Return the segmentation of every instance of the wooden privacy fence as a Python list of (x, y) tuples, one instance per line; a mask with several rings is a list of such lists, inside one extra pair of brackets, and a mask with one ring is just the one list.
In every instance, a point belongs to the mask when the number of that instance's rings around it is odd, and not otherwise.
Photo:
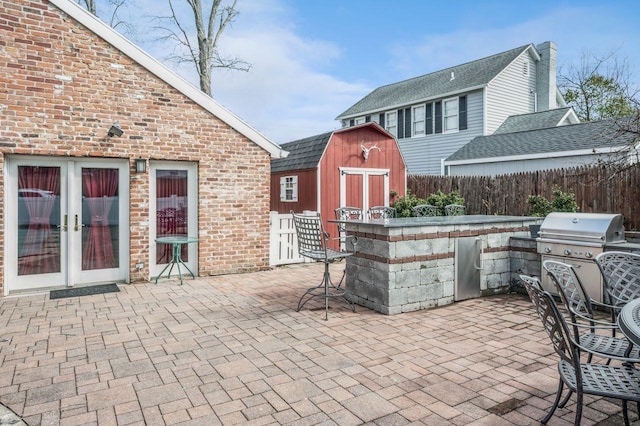
[(552, 188), (557, 185), (562, 191), (574, 193), (581, 212), (594, 213), (620, 213), (625, 217), (625, 230), (640, 230), (640, 166), (636, 166), (620, 171), (604, 165), (600, 165), (493, 176), (442, 176), (408, 175), (407, 188), (418, 197), (425, 198), (439, 190), (446, 194), (456, 189), (464, 199), (468, 214), (513, 215), (529, 215), (529, 206), (527, 201), (528, 195), (541, 195), (552, 201)]

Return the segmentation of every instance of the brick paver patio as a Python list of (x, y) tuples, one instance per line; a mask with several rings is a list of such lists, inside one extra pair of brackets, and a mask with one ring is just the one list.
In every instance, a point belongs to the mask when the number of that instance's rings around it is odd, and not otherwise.
[[(307, 309), (295, 313), (296, 302), (306, 287), (320, 280), (323, 265), (303, 265), (257, 273), (185, 280), (183, 287), (175, 281), (120, 286), (122, 292), (52, 300), (45, 294), (5, 298), (0, 301), (0, 401), (30, 425), (234, 424), (439, 425), (536, 425), (552, 403), (557, 383), (556, 358), (527, 298), (520, 295), (506, 295), (470, 300), (431, 310), (384, 317), (360, 306), (355, 314), (339, 303), (331, 308), (327, 322), (322, 310)], [(619, 402), (586, 396), (583, 424), (622, 424)], [(572, 424), (576, 404), (570, 403), (551, 420), (550, 425)], [(630, 405), (630, 415), (638, 425), (634, 404)], [(339, 276), (344, 265), (337, 264), (333, 273)]]

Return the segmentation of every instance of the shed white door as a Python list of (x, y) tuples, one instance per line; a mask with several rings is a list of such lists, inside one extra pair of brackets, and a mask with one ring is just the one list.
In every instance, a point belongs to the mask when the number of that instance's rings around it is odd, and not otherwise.
[(340, 168), (340, 206), (361, 207), (365, 213), (370, 207), (382, 205), (388, 206), (389, 202), (389, 169), (383, 169)]

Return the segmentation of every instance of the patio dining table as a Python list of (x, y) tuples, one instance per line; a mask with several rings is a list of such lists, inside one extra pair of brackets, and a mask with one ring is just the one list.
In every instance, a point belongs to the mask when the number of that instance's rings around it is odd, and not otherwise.
[(622, 308), (618, 317), (618, 325), (621, 331), (633, 345), (637, 345), (640, 346), (640, 299), (634, 299), (622, 307)]

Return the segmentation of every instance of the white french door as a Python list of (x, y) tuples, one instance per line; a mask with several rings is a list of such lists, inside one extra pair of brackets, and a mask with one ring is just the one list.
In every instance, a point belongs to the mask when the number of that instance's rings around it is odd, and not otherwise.
[[(172, 259), (172, 246), (168, 244), (159, 244), (154, 241), (159, 237), (198, 237), (197, 213), (198, 209), (198, 199), (197, 164), (186, 162), (150, 161), (150, 258), (149, 263), (151, 277), (156, 277)], [(190, 270), (197, 274), (198, 243), (181, 245), (181, 258)], [(172, 273), (178, 275), (175, 268)]]
[(128, 161), (90, 159), (72, 160), (67, 158), (15, 157), (8, 160), (6, 164), (5, 208), (6, 255), (5, 259), (6, 293), (13, 291), (84, 284), (128, 281), (128, 227)]

